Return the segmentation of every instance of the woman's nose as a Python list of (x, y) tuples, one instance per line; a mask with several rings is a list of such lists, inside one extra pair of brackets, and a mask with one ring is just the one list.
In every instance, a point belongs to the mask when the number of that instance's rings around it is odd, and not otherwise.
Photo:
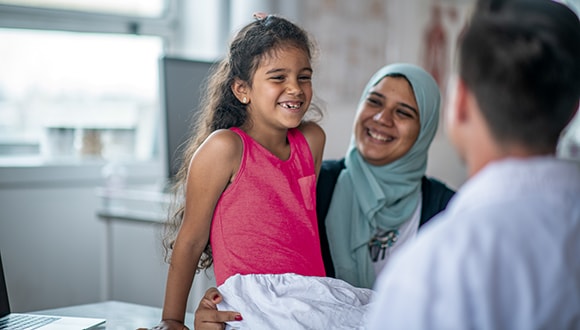
[(382, 110), (378, 112), (372, 117), (375, 122), (388, 126), (392, 126), (393, 124), (392, 116), (389, 110), (387, 109), (382, 109)]

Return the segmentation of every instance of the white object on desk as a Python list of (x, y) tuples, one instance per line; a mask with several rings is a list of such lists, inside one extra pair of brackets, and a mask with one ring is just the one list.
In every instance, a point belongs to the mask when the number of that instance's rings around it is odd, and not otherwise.
[[(151, 328), (159, 323), (161, 319), (162, 311), (160, 308), (117, 301), (106, 301), (104, 302), (45, 310), (34, 312), (33, 314), (52, 315), (80, 317), (103, 318), (107, 320), (105, 324), (94, 329), (134, 330), (138, 328)], [(194, 314), (190, 313), (186, 313), (186, 325), (193, 329)]]

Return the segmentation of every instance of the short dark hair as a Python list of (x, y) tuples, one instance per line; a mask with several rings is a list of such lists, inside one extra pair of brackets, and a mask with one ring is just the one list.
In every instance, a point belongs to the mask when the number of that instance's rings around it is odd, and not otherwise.
[(530, 150), (541, 153), (554, 152), (561, 132), (573, 117), (580, 95), (580, 23), (576, 14), (563, 4), (548, 0), (481, 0), (476, 5), (477, 9), (459, 40), (459, 75), (475, 96), (481, 111), (495, 139), (500, 143), (521, 145)]

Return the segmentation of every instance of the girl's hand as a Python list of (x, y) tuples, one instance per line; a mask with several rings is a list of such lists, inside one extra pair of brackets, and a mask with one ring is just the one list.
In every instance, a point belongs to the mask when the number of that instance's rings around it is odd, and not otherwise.
[(194, 327), (195, 330), (202, 330), (225, 329), (225, 322), (236, 321), (241, 321), (242, 317), (240, 313), (231, 311), (217, 311), (217, 304), (221, 302), (223, 298), (217, 289), (212, 287), (207, 290), (198, 307), (195, 312)]

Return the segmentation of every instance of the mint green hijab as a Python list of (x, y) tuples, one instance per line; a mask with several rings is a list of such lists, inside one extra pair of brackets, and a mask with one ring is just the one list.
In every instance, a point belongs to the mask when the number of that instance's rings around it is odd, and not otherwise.
[(409, 64), (393, 64), (384, 67), (377, 71), (368, 82), (359, 101), (359, 112), (370, 90), (386, 76), (394, 74), (403, 74), (411, 84), (419, 108), (420, 124), (420, 132), (414, 145), (403, 157), (383, 166), (373, 166), (365, 161), (356, 148), (354, 135), (352, 136), (350, 146), (345, 158), (346, 167), (339, 175), (326, 219), (326, 225), (330, 249), (337, 278), (342, 279), (358, 287), (372, 288), (375, 281), (375, 273), (367, 244), (378, 228), (384, 230), (397, 229), (404, 222), (410, 220), (419, 203), (421, 188), (421, 180), (426, 170), (428, 149), (438, 128), (440, 101), (440, 91), (434, 79), (422, 68)]

